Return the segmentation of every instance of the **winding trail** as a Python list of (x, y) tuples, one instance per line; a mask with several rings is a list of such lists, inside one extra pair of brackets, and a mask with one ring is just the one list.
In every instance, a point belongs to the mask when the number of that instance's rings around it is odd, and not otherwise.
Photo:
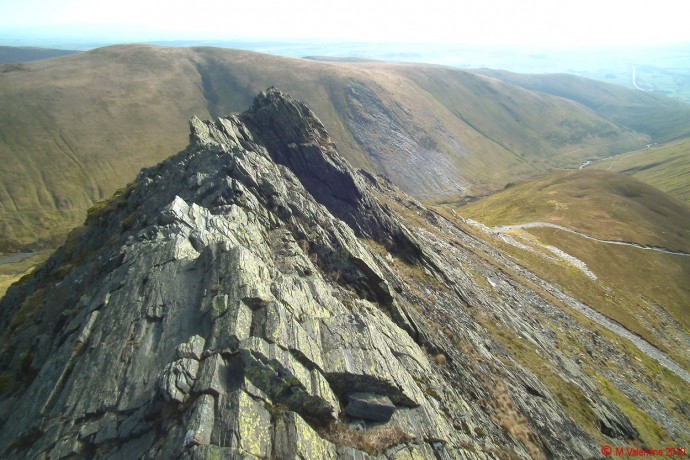
[(634, 344), (639, 350), (649, 357), (656, 360), (664, 367), (672, 371), (679, 377), (690, 384), (690, 372), (689, 372), (664, 352), (638, 335), (630, 331), (619, 323), (611, 319), (579, 301), (571, 297), (570, 307), (577, 311), (596, 323), (606, 328), (619, 336), (628, 340)]
[(632, 247), (637, 249), (654, 251), (672, 255), (690, 257), (690, 253), (686, 253), (681, 251), (674, 251), (663, 247), (653, 246), (647, 246), (632, 242), (599, 239), (578, 231), (559, 225), (546, 222), (528, 222), (530, 223), (502, 226), (494, 227), (493, 230), (497, 232), (506, 232), (510, 230), (543, 227), (553, 228), (583, 237), (600, 243), (625, 246)]
[(644, 89), (638, 86), (637, 81), (637, 77), (636, 68), (633, 64), (632, 69), (632, 83), (635, 88), (640, 91), (645, 91)]
[[(664, 367), (668, 369), (690, 384), (690, 372), (678, 363), (663, 351), (650, 343), (640, 336), (632, 332), (616, 321), (602, 314), (575, 298), (564, 292), (559, 288), (505, 257), (484, 241), (468, 233), (456, 224), (440, 213), (432, 211), (457, 231), (469, 237), (468, 241), (474, 241), (486, 251), (492, 253), (494, 259), (525, 277), (532, 282), (546, 290), (574, 310), (614, 333), (620, 337), (628, 340), (638, 348), (644, 354), (660, 363)], [(543, 226), (560, 228), (574, 233), (581, 234), (570, 229), (553, 224), (541, 222), (533, 222), (529, 224), (522, 224), (523, 229), (525, 225), (534, 227)], [(451, 210), (454, 215), (463, 222), (469, 222)], [(521, 225), (500, 227), (505, 229), (521, 227)], [(489, 233), (498, 231), (484, 227)], [(689, 254), (680, 253), (684, 256)]]

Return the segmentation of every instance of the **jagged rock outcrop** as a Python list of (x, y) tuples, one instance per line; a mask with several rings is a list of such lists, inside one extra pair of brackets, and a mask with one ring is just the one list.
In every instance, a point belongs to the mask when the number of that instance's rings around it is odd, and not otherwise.
[[(517, 322), (537, 342), (553, 339), (537, 323), (513, 310), (517, 306), (552, 311), (556, 308), (502, 272), (483, 267), (495, 287), (491, 298), (467, 275), (472, 262), (462, 250), (428, 232), (412, 231), (380, 197), (400, 200), (385, 181), (352, 169), (341, 159), (320, 122), (306, 106), (273, 88), (259, 94), (248, 112), (207, 122), (192, 118), (189, 148), (159, 165), (142, 171), (135, 181), (109, 201), (91, 209), (84, 228), (77, 229), (41, 269), (10, 289), (0, 304), (3, 313), (0, 364), (6, 370), (0, 402), (0, 454), (5, 458), (396, 458), (588, 457), (598, 455), (600, 445), (589, 430), (574, 421), (546, 387), (492, 340), (467, 309), (489, 311), (503, 323)], [(589, 399), (604, 435), (634, 441), (638, 432), (613, 403), (598, 395), (586, 374), (565, 356), (553, 356), (569, 369), (564, 372)], [(504, 413), (520, 415), (521, 432), (500, 423)], [(409, 284), (409, 275), (428, 284)], [(574, 321), (561, 312), (558, 321)]]

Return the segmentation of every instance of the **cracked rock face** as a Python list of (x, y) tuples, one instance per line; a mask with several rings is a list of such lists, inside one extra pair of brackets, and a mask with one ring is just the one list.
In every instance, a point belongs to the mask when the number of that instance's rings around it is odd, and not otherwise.
[[(415, 298), (386, 263), (365, 244), (365, 239), (377, 241), (405, 263), (442, 273), (443, 260), (424, 247), (396, 214), (375, 197), (376, 179), (354, 170), (340, 158), (321, 123), (306, 106), (273, 88), (260, 94), (247, 112), (207, 122), (192, 118), (189, 148), (157, 166), (144, 170), (128, 188), (101, 207), (91, 210), (85, 227), (74, 232), (63, 247), (36, 274), (10, 290), (0, 306), (9, 313), (3, 319), (2, 366), (14, 373), (17, 382), (0, 397), (0, 455), (5, 458), (119, 457), (130, 458), (492, 458), (505, 449), (526, 458), (529, 451), (472, 401), (490, 393), (490, 384), (465, 369), (437, 364), (427, 349), (458, 354), (433, 338), (415, 310)], [(526, 383), (519, 402), (542, 429), (536, 442), (546, 452), (579, 456), (598, 451), (598, 443), (570, 419), (531, 375), (518, 369), (513, 378)], [(345, 441), (336, 431), (356, 431), (358, 419), (366, 419), (365, 436), (387, 430), (390, 439), (377, 445)], [(634, 429), (614, 405), (606, 406), (608, 436), (635, 437)], [(464, 333), (479, 343), (491, 343), (471, 325)], [(457, 296), (449, 308), (462, 308), (464, 300)]]

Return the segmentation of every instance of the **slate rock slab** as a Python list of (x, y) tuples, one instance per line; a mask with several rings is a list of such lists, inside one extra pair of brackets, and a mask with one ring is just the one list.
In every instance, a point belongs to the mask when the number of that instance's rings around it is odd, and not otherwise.
[(387, 396), (381, 395), (374, 393), (353, 393), (348, 395), (348, 404), (346, 407), (345, 412), (352, 417), (379, 422), (384, 422), (389, 421), (395, 410), (395, 406)]

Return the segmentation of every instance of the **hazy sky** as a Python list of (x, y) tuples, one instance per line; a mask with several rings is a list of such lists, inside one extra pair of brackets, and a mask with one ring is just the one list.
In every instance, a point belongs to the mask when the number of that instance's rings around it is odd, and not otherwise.
[(162, 1), (126, 0), (0, 0), (0, 37), (20, 33), (39, 33), (60, 39), (68, 38), (108, 39), (125, 41), (187, 39), (234, 39), (311, 38), (366, 41), (445, 42), (455, 43), (554, 46), (566, 45), (575, 46), (690, 42), (688, 22), (690, 3), (686, 0), (542, 0), (489, 0), (455, 1), (427, 0), (405, 1), (350, 0), (346, 1), (309, 0), (264, 1), (260, 0), (172, 0)]

